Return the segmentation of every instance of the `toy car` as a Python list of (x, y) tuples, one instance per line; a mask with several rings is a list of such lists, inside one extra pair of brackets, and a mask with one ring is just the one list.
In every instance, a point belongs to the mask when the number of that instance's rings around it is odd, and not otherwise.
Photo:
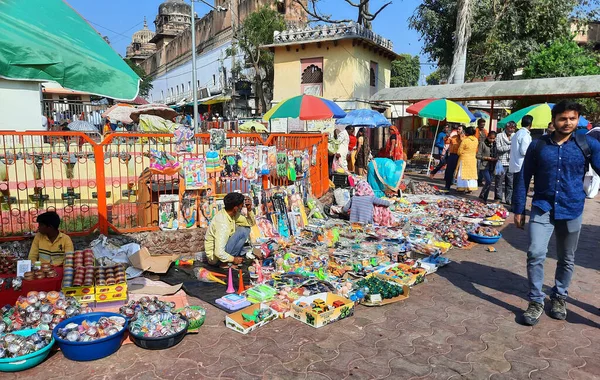
[(334, 301), (332, 305), (334, 308), (338, 308), (344, 306), (345, 304), (344, 302), (340, 300), (335, 300), (337, 301)]

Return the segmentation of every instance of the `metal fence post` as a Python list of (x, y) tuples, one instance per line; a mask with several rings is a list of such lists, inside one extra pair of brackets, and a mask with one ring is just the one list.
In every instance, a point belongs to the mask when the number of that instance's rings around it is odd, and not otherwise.
[(104, 155), (103, 144), (94, 143), (93, 147), (96, 170), (96, 175), (98, 211), (98, 227), (101, 234), (108, 235), (109, 226), (108, 217), (105, 174), (104, 161)]

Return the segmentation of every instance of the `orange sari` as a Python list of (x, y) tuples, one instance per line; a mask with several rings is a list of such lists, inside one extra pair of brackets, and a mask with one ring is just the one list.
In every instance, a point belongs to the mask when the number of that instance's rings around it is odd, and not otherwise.
[[(390, 134), (391, 134), (390, 138), (387, 142), (385, 148), (380, 152), (379, 156), (381, 157), (390, 158), (395, 161), (398, 160), (403, 160), (403, 148), (402, 139), (399, 131), (396, 126), (392, 125), (390, 128)], [(392, 136), (395, 136), (396, 143), (394, 147), (392, 148), (393, 141)]]

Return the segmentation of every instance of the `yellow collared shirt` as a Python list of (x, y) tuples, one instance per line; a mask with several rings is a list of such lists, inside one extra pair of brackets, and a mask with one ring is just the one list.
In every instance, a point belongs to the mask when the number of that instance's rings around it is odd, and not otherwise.
[(212, 220), (207, 230), (205, 237), (205, 250), (209, 263), (214, 264), (221, 262), (233, 262), (234, 257), (225, 251), (225, 247), (229, 239), (235, 232), (236, 226), (245, 227), (251, 227), (255, 224), (254, 214), (250, 211), (247, 217), (241, 214), (235, 218), (230, 217), (226, 210), (220, 210)]
[(30, 250), (28, 259), (33, 263), (38, 260), (42, 263), (49, 263), (53, 265), (62, 265), (64, 260), (64, 256), (66, 252), (74, 252), (74, 247), (71, 238), (67, 235), (59, 232), (57, 237), (52, 243), (47, 236), (39, 233), (35, 236)]

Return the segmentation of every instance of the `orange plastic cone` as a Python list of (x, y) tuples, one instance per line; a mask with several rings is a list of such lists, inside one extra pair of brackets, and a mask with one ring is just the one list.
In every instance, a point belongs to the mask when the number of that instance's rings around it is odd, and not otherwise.
[(245, 291), (245, 287), (243, 281), (243, 273), (242, 269), (239, 269), (238, 276), (238, 290), (237, 294), (239, 295), (243, 293)]

